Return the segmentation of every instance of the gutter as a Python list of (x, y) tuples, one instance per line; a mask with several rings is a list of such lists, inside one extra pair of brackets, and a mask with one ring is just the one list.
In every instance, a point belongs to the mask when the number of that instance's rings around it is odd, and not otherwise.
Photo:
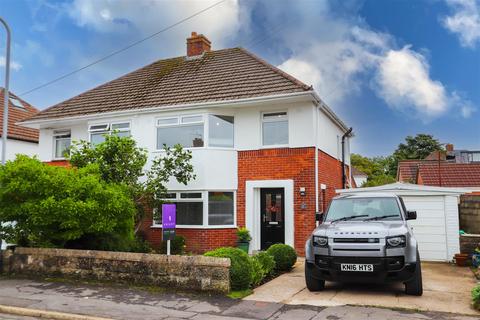
[(275, 102), (293, 100), (301, 98), (306, 98), (316, 103), (327, 116), (345, 132), (349, 129), (328, 106), (322, 101), (314, 90), (307, 91), (256, 97), (239, 99), (198, 103), (171, 105), (147, 108), (121, 110), (117, 111), (101, 113), (93, 113), (85, 115), (67, 117), (51, 118), (35, 120), (26, 120), (15, 123), (19, 125), (36, 129), (39, 129), (42, 124), (46, 124), (55, 123), (59, 121), (63, 121), (72, 122), (80, 120), (89, 120), (93, 118), (99, 119), (122, 116), (129, 116), (133, 114), (144, 114), (168, 111), (187, 110), (203, 109), (204, 108), (231, 107), (255, 105)]
[(306, 98), (315, 101), (316, 99), (313, 91), (305, 91), (290, 93), (239, 99), (219, 101), (172, 105), (146, 108), (130, 109), (100, 113), (94, 113), (76, 116), (41, 119), (35, 120), (27, 120), (21, 121), (16, 124), (37, 129), (43, 124), (55, 123), (59, 121), (67, 121), (88, 120), (93, 118), (98, 119), (115, 117), (136, 114), (144, 114), (169, 111), (190, 110), (209, 108), (228, 107), (235, 107), (245, 105), (247, 106), (277, 102), (284, 100), (294, 100), (300, 98)]

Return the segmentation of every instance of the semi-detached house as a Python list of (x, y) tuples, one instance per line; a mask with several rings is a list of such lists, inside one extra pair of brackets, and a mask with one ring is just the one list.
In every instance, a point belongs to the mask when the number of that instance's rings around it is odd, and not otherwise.
[[(122, 135), (131, 135), (141, 147), (148, 149), (150, 160), (161, 154), (163, 144), (170, 146), (179, 143), (192, 152), (196, 179), (186, 186), (173, 182), (169, 183), (167, 200), (177, 204), (177, 233), (186, 237), (187, 250), (201, 252), (215, 247), (236, 245), (236, 227), (245, 225), (252, 233), (251, 249), (255, 250), (264, 249), (276, 242), (289, 244), (303, 254), (305, 240), (315, 226), (315, 212), (323, 209), (336, 190), (349, 183), (349, 129), (320, 98), (313, 89), (242, 48), (235, 48), (212, 51), (210, 41), (204, 36), (193, 33), (187, 40), (187, 56), (160, 60), (42, 111), (21, 124), (40, 130), (40, 160), (54, 163), (64, 161), (62, 157), (71, 140), (87, 140), (95, 144), (101, 142), (106, 134), (116, 130)], [(150, 215), (143, 223), (144, 236), (156, 246), (161, 242), (161, 224)], [(345, 160), (342, 167), (342, 154)]]

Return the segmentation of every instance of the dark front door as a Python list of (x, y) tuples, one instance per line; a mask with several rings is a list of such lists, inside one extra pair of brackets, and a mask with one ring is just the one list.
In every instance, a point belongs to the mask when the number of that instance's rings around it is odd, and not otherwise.
[(265, 250), (273, 244), (285, 242), (284, 205), (284, 188), (273, 188), (271, 189), (261, 189), (261, 250)]

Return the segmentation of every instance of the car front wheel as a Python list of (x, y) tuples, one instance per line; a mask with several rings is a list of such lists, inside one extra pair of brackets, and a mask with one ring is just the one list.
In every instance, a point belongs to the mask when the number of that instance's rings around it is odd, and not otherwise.
[(313, 275), (314, 270), (315, 266), (311, 263), (305, 262), (305, 275), (306, 285), (309, 291), (321, 291), (324, 289), (325, 285), (325, 280), (322, 280), (314, 278)]
[(418, 252), (417, 253), (417, 264), (415, 268), (414, 276), (413, 277), (410, 281), (406, 282), (405, 283), (405, 293), (409, 295), (421, 296), (423, 293), (423, 285), (422, 280), (421, 267), (420, 258)]

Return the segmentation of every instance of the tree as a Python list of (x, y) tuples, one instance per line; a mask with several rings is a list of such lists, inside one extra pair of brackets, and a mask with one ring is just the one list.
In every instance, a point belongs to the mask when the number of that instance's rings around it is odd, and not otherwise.
[(0, 169), (0, 235), (7, 241), (29, 246), (54, 247), (65, 247), (70, 242), (75, 241), (87, 235), (114, 235), (126, 242), (134, 240), (133, 232), (135, 207), (124, 185), (105, 182), (101, 177), (97, 166), (89, 165), (80, 169), (57, 167), (47, 165), (34, 158), (22, 155), (18, 155), (14, 161), (10, 161)]
[(393, 161), (389, 169), (389, 174), (396, 176), (398, 166), (398, 162), (402, 160), (413, 159), (424, 159), (434, 151), (443, 150), (442, 146), (437, 139), (433, 138), (433, 135), (425, 134), (418, 134), (414, 137), (408, 135), (405, 139), (405, 143), (400, 143), (396, 149), (393, 154)]
[(390, 183), (395, 182), (395, 178), (390, 174), (389, 169), (392, 160), (392, 156), (386, 157), (376, 157), (370, 158), (364, 157), (358, 154), (351, 154), (351, 162), (354, 167), (367, 174), (367, 182), (362, 185), (362, 187), (376, 186)]
[(133, 200), (137, 205), (136, 226), (137, 232), (144, 214), (144, 206), (158, 207), (167, 190), (166, 184), (173, 178), (178, 182), (186, 185), (190, 181), (195, 178), (194, 170), (191, 162), (192, 156), (191, 151), (184, 150), (180, 144), (170, 148), (165, 146), (161, 155), (154, 159), (149, 170), (144, 171), (148, 156), (147, 150), (137, 147), (135, 140), (130, 137), (122, 137), (115, 134), (105, 136), (105, 141), (95, 146), (86, 141), (74, 142), (70, 152), (70, 161), (73, 166), (81, 168), (94, 164), (98, 167), (103, 181), (122, 184), (127, 186)]
[(433, 136), (428, 134), (418, 134), (414, 137), (408, 135), (405, 139), (405, 143), (400, 143), (397, 148), (393, 154), (394, 158), (398, 160), (413, 159), (423, 159), (425, 158), (434, 151), (442, 150), (442, 147), (438, 140), (433, 138)]

